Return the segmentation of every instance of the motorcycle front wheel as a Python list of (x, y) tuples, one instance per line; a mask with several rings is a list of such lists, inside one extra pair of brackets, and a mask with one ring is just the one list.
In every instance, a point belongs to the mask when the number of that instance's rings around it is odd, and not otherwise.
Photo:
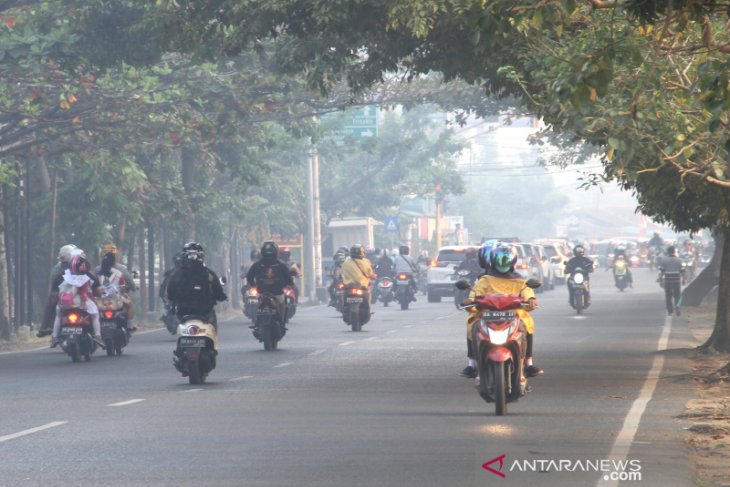
[(495, 403), (495, 414), (498, 416), (502, 416), (506, 414), (507, 410), (505, 372), (505, 362), (490, 362), (490, 370), (493, 380), (493, 391)]
[(578, 315), (582, 314), (582, 313), (584, 306), (584, 296), (582, 295), (576, 295), (575, 298), (575, 305), (576, 311)]

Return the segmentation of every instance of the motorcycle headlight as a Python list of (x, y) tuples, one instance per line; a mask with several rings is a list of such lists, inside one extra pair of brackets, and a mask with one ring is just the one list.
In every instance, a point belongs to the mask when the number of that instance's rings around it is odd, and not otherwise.
[(581, 284), (584, 282), (584, 278), (583, 274), (579, 273), (576, 273), (573, 279), (576, 284)]
[(484, 333), (488, 335), (491, 343), (497, 345), (501, 345), (505, 344), (513, 332), (516, 325), (514, 324), (504, 329), (500, 330), (496, 330), (489, 327), (483, 320), (481, 323), (481, 328)]

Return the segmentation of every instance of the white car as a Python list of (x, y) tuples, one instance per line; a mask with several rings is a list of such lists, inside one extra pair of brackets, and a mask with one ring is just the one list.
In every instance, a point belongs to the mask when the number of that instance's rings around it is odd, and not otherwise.
[(439, 249), (436, 259), (431, 264), (427, 272), (427, 296), (428, 302), (440, 302), (442, 297), (447, 296), (453, 296), (455, 290), (454, 285), (457, 279), (455, 271), (455, 267), (465, 260), (467, 249), (472, 248), (478, 250), (480, 246), (444, 246)]

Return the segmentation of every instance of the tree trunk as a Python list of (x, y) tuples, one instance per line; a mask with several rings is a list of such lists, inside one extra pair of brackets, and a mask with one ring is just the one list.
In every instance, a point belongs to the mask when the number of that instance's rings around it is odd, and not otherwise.
[(155, 311), (156, 298), (155, 289), (155, 235), (151, 224), (147, 226), (148, 243), (148, 253), (147, 257), (148, 265), (148, 307), (148, 311), (153, 312)]
[(722, 227), (723, 236), (722, 255), (720, 267), (718, 298), (715, 325), (712, 333), (708, 340), (700, 347), (704, 349), (711, 348), (721, 352), (730, 352), (730, 308), (727, 304), (727, 297), (730, 296), (730, 227)]
[(682, 294), (682, 304), (685, 306), (700, 306), (707, 294), (718, 285), (720, 273), (720, 265), (722, 257), (724, 240), (723, 234), (720, 229), (716, 229), (713, 233), (715, 244), (715, 250), (712, 259), (708, 264), (700, 273), (684, 290)]
[(180, 153), (181, 173), (182, 184), (186, 193), (186, 203), (188, 207), (188, 213), (189, 217), (186, 222), (185, 235), (186, 241), (192, 241), (196, 240), (196, 220), (194, 206), (193, 204), (195, 179), (194, 177), (195, 169), (195, 154), (189, 149), (183, 146)]
[(148, 308), (147, 284), (146, 277), (146, 261), (145, 236), (144, 225), (142, 224), (139, 230), (137, 248), (138, 246), (139, 274), (139, 279), (140, 285), (139, 287), (140, 305), (139, 309), (146, 315)]
[(0, 211), (0, 243), (0, 339), (9, 340), (11, 335), (10, 316), (10, 309), (8, 279), (5, 277), (8, 276), (6, 263), (5, 230), (4, 212)]

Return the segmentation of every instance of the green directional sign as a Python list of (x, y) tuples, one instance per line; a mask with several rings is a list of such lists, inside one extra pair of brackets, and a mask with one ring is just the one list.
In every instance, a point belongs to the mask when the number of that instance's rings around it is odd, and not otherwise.
[[(373, 105), (346, 110), (344, 120), (344, 126), (333, 128), (326, 138), (342, 143), (346, 137), (366, 138), (378, 136), (377, 119), (377, 108)], [(342, 115), (335, 113), (323, 115), (322, 120), (331, 123)]]

